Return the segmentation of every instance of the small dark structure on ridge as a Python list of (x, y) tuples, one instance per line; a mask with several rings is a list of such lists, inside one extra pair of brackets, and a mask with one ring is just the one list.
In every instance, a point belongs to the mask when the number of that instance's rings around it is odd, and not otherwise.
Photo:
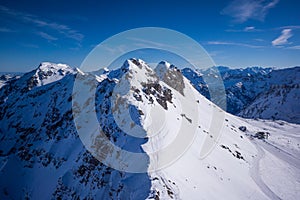
[(269, 132), (265, 132), (259, 131), (261, 132), (257, 132), (254, 137), (260, 139), (268, 139), (268, 138), (270, 134)]
[(239, 129), (240, 131), (245, 132), (247, 130), (246, 126), (240, 126)]

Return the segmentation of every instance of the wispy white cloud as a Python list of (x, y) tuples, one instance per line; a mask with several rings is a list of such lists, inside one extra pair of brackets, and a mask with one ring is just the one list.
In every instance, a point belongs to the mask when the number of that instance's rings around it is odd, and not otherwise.
[(54, 41), (59, 39), (55, 37), (44, 32), (37, 32), (36, 34), (45, 39), (49, 41)]
[(163, 43), (155, 42), (151, 40), (147, 40), (139, 38), (129, 37), (131, 38), (126, 38), (133, 41), (138, 43), (134, 43), (138, 46), (144, 47), (149, 45), (154, 46), (158, 48), (169, 48), (174, 49), (174, 48), (176, 49), (177, 47)]
[(290, 38), (293, 36), (292, 31), (292, 29), (284, 29), (283, 31), (282, 29), (281, 35), (277, 38), (272, 41), (272, 45), (275, 46), (279, 46), (284, 45), (289, 43), (288, 40)]
[(241, 29), (227, 29), (224, 31), (229, 32), (268, 32), (276, 30), (290, 29), (295, 30), (300, 29), (300, 25), (286, 25), (288, 26), (283, 26), (271, 28), (265, 29), (259, 29), (253, 26), (246, 26), (245, 28)]
[[(50, 40), (52, 40), (56, 37), (47, 37), (51, 35), (45, 32), (50, 31), (55, 32), (62, 35), (67, 38), (75, 40), (77, 42), (81, 42), (84, 37), (84, 35), (79, 32), (78, 31), (73, 29), (66, 25), (41, 19), (37, 16), (27, 13), (16, 11), (4, 6), (0, 5), (0, 13), (2, 13), (10, 17), (16, 22), (24, 24), (29, 24), (33, 26), (33, 28), (37, 28), (41, 30), (44, 34), (38, 34), (45, 39)], [(48, 36), (44, 35), (47, 34)]]
[(244, 30), (245, 32), (254, 31), (255, 29), (255, 27), (251, 26), (247, 26), (249, 27), (245, 27)]
[(208, 42), (207, 43), (207, 44), (212, 45), (226, 45), (239, 46), (251, 48), (263, 48), (264, 46), (253, 45), (244, 43), (229, 42), (227, 41), (210, 41)]
[(39, 46), (35, 44), (33, 44), (21, 43), (20, 45), (24, 47), (31, 48), (39, 48)]
[(283, 26), (275, 28), (277, 29), (300, 29), (300, 25), (289, 25), (287, 26)]
[(259, 32), (263, 30), (259, 29), (256, 29), (256, 27), (252, 26), (247, 26), (243, 29), (228, 29), (224, 31), (229, 32)]
[(10, 33), (17, 32), (13, 30), (5, 27), (0, 27), (0, 32), (5, 33)]
[(224, 52), (220, 51), (211, 51), (207, 53), (212, 57), (220, 56), (218, 55), (223, 53)]
[(288, 49), (300, 50), (300, 45), (295, 45), (297, 46), (292, 46), (285, 48)]
[(125, 45), (111, 46), (103, 44), (101, 44), (101, 48), (105, 48), (104, 49), (112, 54), (122, 54), (126, 53), (126, 47)]
[(256, 39), (252, 39), (258, 42), (264, 42), (266, 40), (259, 38), (254, 38)]
[(250, 19), (258, 20), (263, 21), (268, 13), (269, 10), (274, 7), (278, 4), (279, 0), (234, 0), (220, 12), (222, 13), (220, 14), (227, 15), (228, 15), (234, 18), (234, 22), (241, 23), (245, 22)]

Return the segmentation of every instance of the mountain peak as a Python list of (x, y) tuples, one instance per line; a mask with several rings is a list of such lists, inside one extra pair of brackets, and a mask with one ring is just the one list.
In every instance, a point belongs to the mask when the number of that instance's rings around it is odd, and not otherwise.
[(171, 65), (169, 62), (165, 61), (161, 61), (158, 65), (165, 66), (169, 68)]
[(48, 84), (59, 80), (70, 74), (75, 74), (79, 71), (75, 68), (73, 68), (68, 65), (59, 63), (57, 64), (49, 62), (42, 62), (36, 69), (26, 74), (24, 77), (27, 77), (29, 86), (27, 86), (31, 89), (35, 86), (40, 86)]
[(57, 63), (45, 62), (43, 62), (38, 66), (37, 71), (43, 71), (45, 72), (50, 71), (54, 72), (56, 71), (60, 72), (65, 71), (74, 71), (75, 69), (66, 64), (59, 63), (55, 64)]
[(147, 68), (145, 69), (150, 69), (150, 68), (145, 61), (144, 61), (140, 59), (133, 58), (126, 60), (123, 65), (122, 68), (122, 69), (126, 69), (130, 70), (131, 69), (133, 70), (138, 68), (140, 69)]
[(169, 63), (165, 61), (161, 61), (157, 66), (155, 69), (155, 72), (159, 79), (163, 81), (171, 87), (173, 88), (183, 95), (184, 95), (183, 90), (185, 86), (184, 85), (183, 76), (181, 72), (176, 66)]
[(163, 78), (167, 72), (170, 68), (171, 64), (165, 61), (161, 61), (157, 66), (155, 69), (155, 71), (157, 75), (160, 79), (164, 79)]

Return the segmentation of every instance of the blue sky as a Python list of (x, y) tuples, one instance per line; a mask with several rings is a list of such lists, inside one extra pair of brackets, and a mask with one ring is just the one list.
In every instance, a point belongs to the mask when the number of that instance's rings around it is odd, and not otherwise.
[(162, 2), (153, 0), (139, 1), (132, 0), (126, 1), (92, 1), (88, 0), (82, 1), (63, 1), (51, 0), (40, 1), (33, 0), (21, 1), (1, 0), (0, 5), (0, 71), (28, 71), (37, 67), (39, 63), (45, 61), (66, 63), (72, 66), (78, 67), (90, 51), (98, 44), (109, 37), (125, 30), (141, 27), (162, 27), (172, 29), (186, 34), (201, 44), (212, 57), (217, 65), (224, 65), (236, 68), (240, 68), (252, 66), (279, 67), (288, 67), (300, 65), (300, 2), (296, 0), (229, 0), (191, 1), (187, 0), (179, 2), (166, 0)]

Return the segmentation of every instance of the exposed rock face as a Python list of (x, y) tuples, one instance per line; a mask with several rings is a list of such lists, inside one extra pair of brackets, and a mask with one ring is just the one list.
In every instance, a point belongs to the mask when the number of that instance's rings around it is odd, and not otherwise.
[(169, 63), (163, 61), (158, 64), (158, 65), (155, 69), (156, 74), (158, 75), (160, 79), (166, 83), (168, 85), (183, 95), (184, 95), (184, 92), (183, 92), (185, 85), (184, 86), (183, 76), (180, 70), (175, 67), (174, 65), (170, 65)]

